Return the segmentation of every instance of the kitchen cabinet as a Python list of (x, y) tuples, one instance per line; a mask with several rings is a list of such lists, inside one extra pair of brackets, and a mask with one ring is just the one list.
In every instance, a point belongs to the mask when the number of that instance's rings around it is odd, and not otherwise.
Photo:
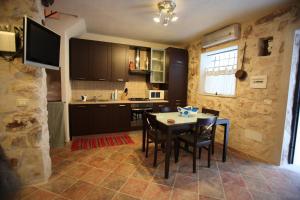
[(111, 80), (111, 46), (109, 43), (92, 41), (89, 46), (89, 66), (91, 73), (91, 80), (100, 81), (107, 81)]
[(91, 72), (90, 73), (89, 58), (89, 42), (86, 40), (84, 40), (73, 38), (71, 39), (70, 40), (70, 75), (71, 79), (76, 80), (89, 80)]
[(113, 108), (111, 112), (112, 114), (112, 131), (115, 132), (126, 131), (130, 130), (131, 111), (131, 108), (129, 104), (113, 104)]
[(91, 129), (92, 124), (91, 119), (92, 121), (91, 111), (91, 107), (88, 105), (73, 105), (69, 107), (69, 111), (70, 127), (71, 136), (78, 136), (83, 135), (92, 134)]
[(187, 51), (183, 49), (171, 48), (167, 48), (166, 51), (166, 66), (168, 73), (167, 80), (168, 98), (170, 106), (174, 112), (175, 111), (176, 111), (178, 106), (182, 107), (186, 106), (187, 92), (187, 88), (188, 80), (187, 82), (188, 70), (188, 53)]
[(83, 104), (81, 105), (70, 105), (69, 108), (70, 132), (71, 136), (79, 136), (95, 134), (110, 133), (125, 131), (130, 131), (130, 112), (131, 112), (129, 104), (93, 104), (89, 105)]
[(124, 82), (128, 81), (128, 59), (127, 54), (129, 47), (125, 45), (119, 44), (112, 44), (111, 47), (112, 51), (111, 68), (112, 73), (111, 80), (113, 81), (120, 82)]
[(159, 49), (152, 49), (151, 52), (151, 71), (150, 82), (153, 83), (165, 83), (165, 50)]
[(70, 38), (70, 78), (73, 80), (103, 81), (109, 81), (124, 82), (128, 81), (128, 61), (127, 57), (128, 47), (127, 45), (117, 44), (108, 43), (104, 42), (87, 40), (75, 38)]

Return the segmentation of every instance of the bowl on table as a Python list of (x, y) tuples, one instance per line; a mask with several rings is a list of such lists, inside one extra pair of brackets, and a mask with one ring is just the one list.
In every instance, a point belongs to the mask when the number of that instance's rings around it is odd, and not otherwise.
[(197, 114), (199, 110), (199, 108), (191, 106), (187, 106), (185, 107), (177, 107), (178, 113), (179, 111), (180, 116), (185, 117), (192, 117), (196, 115), (197, 115)]

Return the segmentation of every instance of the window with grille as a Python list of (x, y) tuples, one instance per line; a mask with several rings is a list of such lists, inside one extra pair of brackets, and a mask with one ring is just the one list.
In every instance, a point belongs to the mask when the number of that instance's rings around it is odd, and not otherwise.
[(238, 47), (234, 46), (232, 47), (226, 48), (201, 54), (200, 67), (200, 87), (201, 93), (205, 94), (227, 96), (235, 96), (236, 82), (235, 73), (237, 69)]

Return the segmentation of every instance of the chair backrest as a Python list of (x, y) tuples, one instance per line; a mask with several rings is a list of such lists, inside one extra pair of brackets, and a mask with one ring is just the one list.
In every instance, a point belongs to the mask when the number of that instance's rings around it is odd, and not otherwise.
[(215, 116), (208, 118), (198, 118), (197, 120), (195, 132), (195, 137), (201, 136), (204, 135), (208, 138), (212, 138), (214, 133), (214, 129), (217, 119), (217, 117)]
[(214, 114), (212, 115), (216, 116), (219, 116), (219, 111), (211, 109), (210, 109), (203, 107), (202, 109), (202, 113)]
[(160, 112), (164, 113), (171, 112), (171, 108), (168, 106), (164, 106), (160, 108)]
[(145, 117), (145, 121), (147, 129), (150, 130), (157, 130), (158, 128), (158, 123), (156, 119), (156, 116), (155, 115), (151, 115), (151, 114), (146, 112), (145, 114), (144, 112)]

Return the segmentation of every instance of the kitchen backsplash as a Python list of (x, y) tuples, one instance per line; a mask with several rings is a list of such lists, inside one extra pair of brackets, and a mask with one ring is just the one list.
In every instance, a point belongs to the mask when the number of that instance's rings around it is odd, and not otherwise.
[(116, 88), (118, 91), (118, 99), (120, 99), (123, 92), (125, 88), (128, 88), (128, 94), (127, 98), (146, 98), (147, 96), (148, 90), (152, 88), (151, 84), (146, 82), (146, 78), (143, 76), (129, 75), (129, 81), (125, 83), (119, 82), (112, 82), (90, 81), (74, 81), (76, 80), (71, 81), (72, 96), (72, 100), (79, 100), (82, 94), (83, 95), (87, 95), (89, 100), (95, 96), (99, 99), (111, 99), (111, 94)]

